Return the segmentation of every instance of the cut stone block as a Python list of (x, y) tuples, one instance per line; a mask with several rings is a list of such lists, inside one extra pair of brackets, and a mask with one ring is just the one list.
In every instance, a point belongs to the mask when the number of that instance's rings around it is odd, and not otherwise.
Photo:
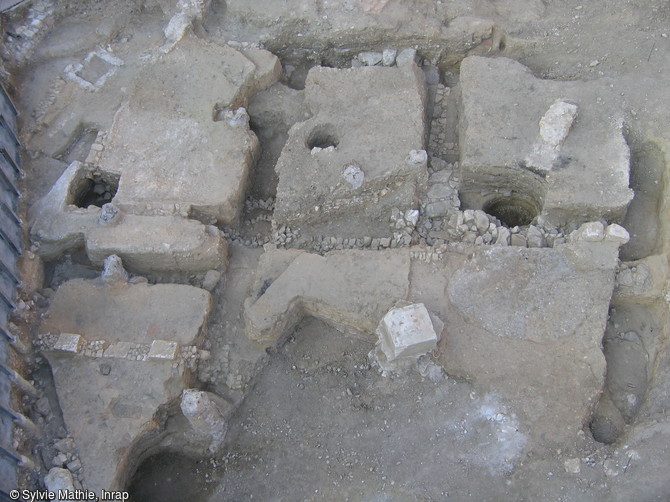
[(305, 86), (305, 102), (312, 115), (310, 119), (296, 124), (289, 130), (289, 137), (276, 166), (279, 179), (274, 217), (278, 225), (286, 225), (292, 228), (300, 227), (302, 236), (341, 234), (341, 227), (346, 225), (348, 235), (354, 237), (384, 237), (389, 235), (389, 227), (379, 223), (388, 221), (393, 207), (404, 211), (416, 208), (419, 191), (427, 181), (426, 162), (417, 163), (410, 160), (410, 151), (423, 151), (425, 131), (424, 116), (425, 84), (422, 72), (413, 64), (401, 68), (367, 67), (344, 69), (317, 67), (309, 71)]
[(100, 215), (109, 204), (101, 209), (95, 206), (80, 208), (74, 205), (77, 190), (83, 180), (91, 175), (92, 168), (79, 162), (73, 162), (60, 177), (49, 193), (30, 209), (31, 239), (40, 244), (37, 254), (45, 258), (55, 258), (65, 251), (84, 244), (91, 261), (101, 265), (109, 255), (119, 255), (129, 270), (139, 273), (162, 271), (203, 271), (227, 265), (227, 245), (218, 229), (193, 220), (189, 220), (175, 216), (143, 216), (116, 212), (111, 221), (101, 224)]
[[(563, 226), (570, 222), (581, 223), (603, 219), (609, 222), (621, 222), (634, 193), (629, 187), (629, 149), (623, 135), (620, 96), (601, 82), (563, 82), (538, 79), (523, 65), (507, 58), (488, 58), (473, 56), (464, 59), (461, 65), (460, 140), (460, 196), (464, 207), (481, 208), (505, 220), (505, 213), (522, 213), (526, 224), (536, 215), (542, 214), (547, 222), (555, 226)], [(538, 140), (544, 153), (538, 169)], [(555, 128), (548, 127), (548, 122), (557, 122), (557, 116), (565, 116)], [(557, 134), (549, 134), (549, 129), (560, 129)], [(573, 121), (577, 106), (580, 115)], [(551, 156), (550, 166), (544, 162)]]
[(62, 284), (55, 293), (42, 325), (42, 332), (78, 332), (84, 339), (91, 340), (103, 339), (113, 344), (104, 352), (106, 357), (122, 357), (130, 349), (116, 342), (128, 342), (149, 344), (158, 339), (185, 345), (195, 345), (200, 336), (210, 310), (210, 295), (207, 291), (187, 285), (165, 284), (149, 285), (145, 283), (136, 284), (120, 283), (109, 285), (99, 280), (75, 279)]
[(415, 358), (425, 354), (435, 349), (438, 339), (429, 314), (424, 304), (413, 304), (407, 306), (390, 310), (381, 321), (376, 332), (380, 336), (381, 348), (389, 362), (401, 358)]
[(176, 359), (178, 353), (179, 347), (177, 342), (162, 340), (154, 340), (151, 344), (150, 349), (148, 354), (148, 358), (153, 359), (161, 359), (172, 360)]
[(204, 225), (196, 221), (173, 216), (140, 216), (127, 214), (116, 226), (93, 226), (86, 232), (86, 250), (91, 261), (101, 265), (109, 255), (115, 254), (122, 258), (124, 265), (133, 272), (157, 271), (203, 271), (227, 265), (227, 243), (223, 238), (221, 233), (216, 227)]
[(254, 63), (255, 67), (254, 79), (252, 84), (252, 88), (247, 92), (247, 96), (251, 96), (257, 92), (269, 87), (279, 80), (282, 74), (282, 67), (279, 58), (270, 52), (265, 50), (254, 48), (249, 48), (241, 51), (244, 56)]
[[(255, 84), (256, 66), (251, 59), (232, 47), (210, 43), (196, 37), (186, 37), (173, 50), (147, 65), (137, 74), (127, 95), (131, 97), (130, 107), (134, 111), (149, 110), (162, 114), (166, 118), (192, 118), (200, 122), (212, 122), (214, 108), (222, 109), (243, 106)], [(164, 134), (170, 130), (164, 123), (163, 135), (174, 139), (178, 137), (172, 133)], [(152, 140), (159, 139), (151, 136), (143, 136)], [(110, 145), (108, 140), (105, 145), (106, 150)]]
[[(380, 319), (398, 301), (406, 298), (409, 285), (409, 251), (405, 249), (378, 251), (349, 250), (333, 252), (323, 256), (301, 252), (287, 265), (290, 255), (280, 251), (267, 253), (269, 259), (261, 261), (256, 284), (260, 284), (260, 290), (245, 302), (246, 335), (257, 342), (274, 343), (291, 332), (305, 315), (312, 315), (339, 325), (345, 325), (365, 333), (373, 333)], [(272, 264), (274, 254), (286, 268), (280, 273)], [(262, 266), (265, 262), (270, 273), (267, 279)]]
[(117, 113), (99, 163), (101, 169), (120, 174), (119, 188), (113, 203), (128, 212), (147, 215), (176, 214), (189, 214), (204, 215), (231, 226), (236, 223), (241, 211), (250, 170), (255, 164), (259, 151), (259, 142), (247, 125), (240, 127), (221, 121), (212, 121), (214, 101), (208, 101), (208, 115), (198, 118), (174, 114), (170, 108), (146, 109), (125, 104)]
[(103, 357), (114, 358), (127, 358), (129, 354), (131, 349), (134, 348), (135, 344), (131, 342), (118, 342), (110, 345), (103, 353)]
[(82, 337), (78, 334), (66, 333), (61, 333), (58, 337), (57, 341), (54, 345), (54, 350), (57, 350), (65, 352), (78, 353), (82, 348), (85, 342)]

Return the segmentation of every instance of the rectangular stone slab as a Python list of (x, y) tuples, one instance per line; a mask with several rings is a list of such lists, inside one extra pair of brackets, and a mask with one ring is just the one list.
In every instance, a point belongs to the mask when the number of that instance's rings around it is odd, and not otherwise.
[(107, 226), (92, 225), (86, 234), (86, 252), (92, 262), (101, 264), (108, 255), (115, 254), (121, 257), (125, 266), (131, 271), (140, 272), (163, 271), (203, 271), (225, 267), (227, 260), (227, 243), (216, 227), (204, 225), (197, 221), (171, 216), (140, 216), (127, 214), (120, 217), (119, 224)]
[(99, 280), (89, 280), (75, 279), (62, 284), (56, 292), (40, 329), (44, 333), (78, 333), (88, 340), (104, 340), (108, 342), (130, 342), (150, 344), (155, 340), (173, 341), (183, 345), (192, 345), (200, 336), (210, 310), (210, 295), (207, 291), (187, 285), (167, 284), (150, 285), (146, 283), (133, 284), (119, 283), (108, 285)]

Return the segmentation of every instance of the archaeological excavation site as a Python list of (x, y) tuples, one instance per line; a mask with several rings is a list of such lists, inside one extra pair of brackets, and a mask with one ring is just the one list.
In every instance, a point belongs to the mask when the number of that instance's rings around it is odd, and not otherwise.
[(130, 500), (134, 502), (307, 501), (670, 502), (670, 2), (659, 0), (0, 0), (0, 501)]

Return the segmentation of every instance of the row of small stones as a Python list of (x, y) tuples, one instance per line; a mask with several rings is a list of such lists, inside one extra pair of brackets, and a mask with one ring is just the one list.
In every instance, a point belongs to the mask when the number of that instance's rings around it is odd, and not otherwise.
[(46, 34), (53, 23), (54, 19), (52, 15), (54, 12), (54, 7), (51, 1), (45, 2), (37, 2), (30, 7), (25, 24), (16, 28), (16, 34), (21, 42), (17, 43), (17, 41), (8, 35), (7, 40), (12, 46), (15, 58), (17, 62), (21, 62), (29, 57), (34, 49)]
[[(424, 223), (424, 227), (419, 229), (419, 234), (426, 238), (427, 244), (431, 245), (431, 240), (440, 243), (443, 239), (447, 242), (462, 242), (467, 244), (482, 245), (494, 244), (526, 247), (552, 247), (567, 242), (567, 236), (556, 228), (546, 228), (539, 225), (517, 226), (510, 228), (506, 227), (496, 218), (480, 210), (455, 211), (442, 221), (438, 220), (429, 220)], [(440, 231), (441, 226), (446, 231)], [(432, 224), (432, 228), (426, 228)]]
[[(33, 133), (37, 132), (47, 125), (49, 121), (45, 118), (48, 112), (57, 100), (63, 89), (68, 84), (63, 76), (57, 76), (52, 83), (48, 95), (41, 101), (37, 105), (31, 113), (31, 117), (35, 120), (35, 127)], [(39, 151), (28, 150), (29, 154), (34, 157), (40, 155)]]
[[(172, 365), (176, 367), (183, 363), (192, 370), (195, 366), (199, 358), (199, 353), (196, 346), (181, 346), (177, 358)], [(97, 340), (88, 342), (81, 352), (83, 356), (96, 359), (100, 358), (104, 358), (104, 351), (106, 346), (110, 344), (104, 340)], [(134, 361), (143, 361), (147, 360), (150, 349), (150, 344), (145, 344), (133, 343), (124, 359)], [(58, 335), (47, 333), (38, 335), (35, 344), (39, 350), (48, 351), (52, 351), (58, 339)]]
[(98, 165), (101, 157), (104, 150), (107, 133), (103, 131), (99, 131), (94, 142), (91, 146), (87, 157), (85, 161), (87, 163)]
[(447, 125), (447, 99), (450, 89), (442, 85), (438, 85), (436, 91), (435, 102), (432, 116), (429, 143), (429, 150), (438, 154), (444, 154), (448, 153), (456, 147), (453, 143), (447, 143), (446, 129)]
[[(403, 247), (412, 245), (437, 246), (444, 244), (461, 243), (480, 245), (508, 245), (526, 247), (551, 247), (566, 242), (566, 236), (558, 230), (532, 225), (507, 229), (494, 216), (486, 215), (489, 221), (487, 228), (479, 227), (470, 217), (471, 210), (453, 212), (445, 222), (438, 219), (426, 219), (415, 229), (406, 222), (395, 222), (403, 227), (389, 237), (374, 238), (369, 236), (358, 238), (347, 238), (331, 236), (316, 236), (311, 238), (306, 247), (316, 252), (323, 253), (334, 250), (351, 249), (367, 249), (376, 250)], [(224, 232), (227, 238), (234, 243), (251, 247), (262, 247), (270, 244), (280, 248), (288, 247), (299, 237), (299, 231), (281, 225), (270, 237), (259, 234), (251, 238), (244, 238), (231, 231)]]

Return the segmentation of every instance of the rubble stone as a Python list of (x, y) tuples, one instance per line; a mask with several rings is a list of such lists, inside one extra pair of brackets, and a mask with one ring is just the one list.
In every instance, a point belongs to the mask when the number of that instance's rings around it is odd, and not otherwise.
[(382, 55), (382, 62), (383, 66), (391, 66), (396, 62), (397, 50), (392, 48), (388, 48), (383, 50)]
[[(358, 58), (364, 65), (369, 66), (374, 66), (382, 63), (383, 55), (381, 52), (373, 52), (369, 51), (367, 52), (362, 52), (358, 54)], [(389, 64), (384, 66), (390, 66)]]
[[(49, 470), (48, 474), (44, 477), (45, 488), (51, 492), (55, 492), (58, 496), (59, 492), (65, 493), (74, 491), (73, 477), (69, 470), (63, 468), (55, 467)], [(68, 500), (68, 497), (54, 499), (59, 501), (64, 500), (62, 501)]]
[(121, 258), (116, 255), (109, 255), (103, 262), (104, 269), (101, 277), (103, 281), (108, 283), (123, 282), (127, 282), (129, 278), (127, 273), (123, 266)]
[(418, 64), (417, 53), (416, 49), (412, 48), (408, 48), (401, 50), (398, 54), (396, 58), (396, 63), (398, 66), (402, 66), (414, 63)]
[(580, 240), (588, 242), (598, 242), (604, 239), (604, 235), (605, 229), (602, 223), (598, 221), (594, 222), (583, 223), (578, 229), (570, 234), (570, 240), (575, 241)]
[(215, 289), (219, 282), (221, 278), (221, 273), (217, 270), (209, 270), (205, 275), (202, 285), (203, 289), (211, 292)]
[(233, 406), (215, 394), (194, 389), (185, 389), (182, 393), (180, 404), (181, 411), (198, 434), (207, 438), (209, 442), (209, 448), (210, 453), (214, 453), (222, 444), (225, 438), (227, 431), (227, 421), (233, 410)]
[(604, 236), (605, 240), (610, 241), (617, 242), (622, 245), (630, 241), (630, 236), (627, 230), (623, 227), (617, 224), (611, 224), (606, 227)]

